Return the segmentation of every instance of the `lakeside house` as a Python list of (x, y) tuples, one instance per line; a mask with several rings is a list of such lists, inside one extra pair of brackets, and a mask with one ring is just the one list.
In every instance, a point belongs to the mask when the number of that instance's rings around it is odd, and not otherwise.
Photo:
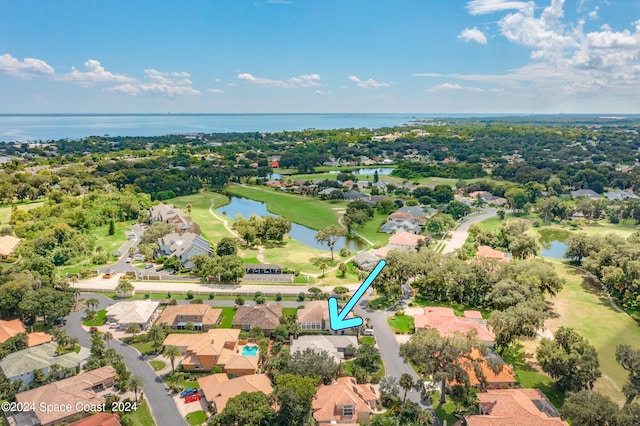
[(255, 392), (260, 392), (266, 395), (270, 395), (273, 391), (270, 378), (265, 374), (257, 374), (241, 376), (242, 377), (230, 378), (227, 374), (219, 373), (198, 378), (198, 383), (205, 399), (214, 413), (219, 413), (223, 411), (227, 404), (228, 400), (244, 392), (250, 393)]
[(182, 209), (177, 208), (170, 204), (159, 203), (159, 204), (153, 206), (149, 209), (150, 217), (150, 224), (159, 223), (167, 223), (173, 226), (173, 232), (180, 234), (186, 232), (190, 232), (199, 235), (201, 234), (200, 227), (197, 223), (192, 221), (191, 217), (185, 215)]
[(363, 270), (368, 271), (374, 268), (381, 258), (377, 256), (371, 252), (361, 252), (352, 259), (353, 263), (359, 268)]
[(186, 304), (184, 305), (167, 306), (157, 319), (156, 324), (160, 324), (165, 323), (174, 329), (183, 330), (189, 321), (194, 324), (194, 330), (207, 332), (210, 329), (215, 328), (222, 314), (222, 309), (213, 308), (205, 304)]
[(212, 250), (210, 242), (196, 234), (187, 231), (183, 233), (174, 233), (168, 234), (158, 239), (157, 243), (159, 248), (156, 252), (156, 257), (163, 256), (180, 260), (182, 266), (186, 268), (194, 268), (195, 266), (190, 260), (194, 255), (203, 254), (209, 256)]
[(402, 231), (393, 235), (389, 240), (387, 246), (390, 250), (394, 250), (394, 249), (407, 251), (416, 250), (420, 242), (427, 242), (427, 237), (420, 235), (416, 235), (412, 233), (406, 231)]
[[(517, 382), (513, 369), (510, 365), (506, 364), (502, 358), (491, 348), (487, 346), (485, 355), (482, 354), (478, 348), (472, 347), (470, 355), (471, 359), (475, 360), (484, 378), (484, 386), (480, 380), (473, 365), (467, 361), (459, 361), (459, 365), (465, 370), (469, 378), (469, 383), (471, 387), (486, 389), (497, 389), (512, 388), (516, 386)], [(496, 373), (490, 366), (490, 364), (501, 366), (501, 369)], [(448, 386), (455, 384), (448, 382)]]
[(376, 408), (377, 403), (379, 399), (375, 388), (369, 384), (358, 384), (354, 378), (350, 377), (341, 377), (334, 383), (330, 385), (321, 384), (312, 402), (313, 416), (320, 426), (340, 424), (351, 425), (357, 425), (361, 422), (368, 423)]
[(493, 260), (497, 260), (499, 262), (511, 262), (511, 254), (496, 250), (488, 246), (478, 246), (475, 257), (477, 258), (481, 257)]
[[(105, 395), (99, 394), (105, 390), (114, 386), (116, 372), (112, 366), (107, 366), (81, 373), (75, 376), (16, 394), (15, 399), (17, 403), (34, 407), (34, 410), (22, 410), (18, 412), (2, 411), (9, 425), (32, 426), (47, 426), (65, 423), (89, 416), (92, 412), (75, 409), (76, 407), (97, 406), (106, 403)], [(63, 407), (70, 406), (71, 410), (47, 409), (52, 406)], [(46, 406), (42, 407), (41, 402), (46, 402)]]

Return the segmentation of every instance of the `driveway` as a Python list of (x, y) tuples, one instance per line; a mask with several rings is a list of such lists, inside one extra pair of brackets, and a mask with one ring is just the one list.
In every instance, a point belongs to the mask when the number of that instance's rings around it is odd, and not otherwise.
[[(404, 360), (399, 353), (399, 347), (394, 334), (389, 327), (386, 319), (395, 314), (395, 308), (385, 311), (375, 311), (365, 308), (371, 296), (369, 292), (359, 303), (354, 309), (357, 314), (364, 318), (369, 318), (370, 322), (373, 327), (375, 336), (383, 359), (386, 375), (395, 377), (399, 380), (403, 373), (407, 373), (411, 375), (414, 380), (422, 380)], [(413, 402), (417, 403), (422, 407), (431, 411), (435, 420), (435, 426), (441, 426), (429, 401), (423, 401), (418, 392), (412, 390), (407, 393), (407, 398)]]
[(497, 210), (496, 208), (484, 207), (485, 212), (471, 217), (460, 223), (456, 229), (450, 232), (450, 238), (445, 241), (445, 246), (441, 253), (450, 253), (462, 247), (468, 238), (468, 231), (469, 227), (472, 223), (481, 222), (496, 215)]
[[(170, 392), (167, 391), (167, 387), (135, 349), (119, 341), (115, 340), (109, 345), (124, 357), (124, 362), (129, 370), (134, 374), (141, 377), (144, 383), (142, 391), (149, 405), (153, 417), (158, 425), (186, 425), (186, 422), (178, 410)], [(78, 338), (79, 344), (84, 347), (90, 348), (89, 334), (82, 328), (81, 319), (84, 314), (81, 310), (70, 314), (67, 318), (67, 322), (64, 328), (69, 336)], [(86, 295), (98, 299), (99, 303), (98, 309), (104, 309), (115, 302), (101, 295)]]
[(127, 257), (129, 257), (129, 251), (130, 247), (136, 247), (138, 244), (144, 232), (144, 230), (141, 224), (135, 224), (131, 226), (131, 231), (136, 235), (135, 239), (129, 239), (117, 250), (122, 254), (116, 263), (108, 266), (99, 268), (98, 271), (101, 273), (111, 270), (115, 269), (117, 273), (125, 273), (128, 271), (137, 271), (131, 264), (126, 262)]

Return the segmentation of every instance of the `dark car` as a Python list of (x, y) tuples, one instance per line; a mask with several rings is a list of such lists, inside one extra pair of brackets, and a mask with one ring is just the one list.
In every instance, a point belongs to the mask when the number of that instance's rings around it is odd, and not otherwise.
[(187, 388), (180, 393), (180, 397), (183, 398), (193, 395), (194, 395), (199, 391), (195, 388)]

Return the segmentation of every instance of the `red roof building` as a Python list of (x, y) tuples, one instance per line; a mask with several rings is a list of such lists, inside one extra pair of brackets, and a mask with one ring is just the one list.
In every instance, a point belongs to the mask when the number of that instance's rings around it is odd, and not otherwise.
[(448, 337), (453, 336), (455, 332), (466, 334), (475, 329), (479, 341), (489, 345), (493, 344), (495, 340), (495, 334), (491, 331), (482, 318), (480, 313), (476, 311), (465, 311), (465, 317), (460, 317), (456, 316), (452, 308), (444, 307), (424, 307), (424, 315), (418, 315), (414, 316), (414, 325), (416, 330), (427, 328), (434, 328), (444, 337)]

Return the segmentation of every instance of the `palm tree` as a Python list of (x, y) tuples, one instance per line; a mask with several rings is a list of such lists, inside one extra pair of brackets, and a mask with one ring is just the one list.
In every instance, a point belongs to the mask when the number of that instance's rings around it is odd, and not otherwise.
[(159, 347), (166, 336), (165, 330), (163, 326), (158, 324), (150, 327), (147, 333), (147, 339), (153, 343), (153, 346), (156, 352), (158, 351), (158, 345)]
[(131, 323), (127, 325), (125, 332), (134, 335), (140, 331), (140, 327), (139, 325), (134, 323)]
[(191, 216), (192, 209), (192, 205), (191, 204), (187, 204), (186, 209), (189, 216)]
[(90, 309), (94, 310), (99, 306), (99, 302), (97, 298), (96, 298), (93, 297), (86, 300), (86, 306)]
[(108, 348), (109, 346), (109, 341), (113, 339), (113, 335), (111, 332), (107, 331), (103, 334), (103, 336), (102, 337), (105, 342), (107, 345)]
[(321, 277), (324, 277), (325, 273), (325, 272), (328, 267), (327, 263), (325, 261), (321, 261), (323, 262), (320, 262), (319, 267), (321, 269), (322, 273)]
[(137, 396), (137, 392), (142, 388), (144, 384), (142, 378), (138, 376), (133, 375), (128, 381), (127, 384), (127, 388), (130, 390), (134, 391), (135, 399), (136, 403), (138, 399)]
[(171, 363), (172, 369), (172, 373), (174, 372), (175, 368), (174, 363), (176, 358), (181, 355), (180, 351), (177, 346), (171, 345), (170, 345), (165, 348), (163, 355), (165, 358), (169, 358)]
[(411, 375), (407, 373), (403, 373), (400, 378), (399, 383), (400, 387), (404, 390), (403, 404), (405, 402), (407, 394), (408, 391), (414, 388), (414, 383), (413, 379)]

